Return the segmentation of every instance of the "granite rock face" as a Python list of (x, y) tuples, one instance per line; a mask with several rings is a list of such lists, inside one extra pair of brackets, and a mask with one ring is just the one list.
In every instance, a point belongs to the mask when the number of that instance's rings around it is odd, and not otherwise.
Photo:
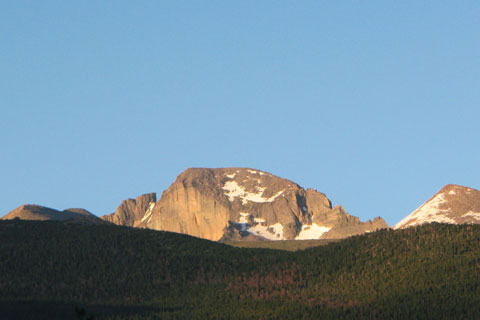
[[(101, 218), (117, 224), (183, 233), (202, 238), (213, 240), (239, 239), (260, 240), (315, 239), (342, 238), (375, 230), (381, 228), (388, 228), (386, 222), (380, 218), (363, 223), (356, 217), (350, 215), (340, 206), (332, 207), (330, 200), (322, 193), (312, 189), (304, 189), (293, 182), (256, 169), (242, 168), (189, 168), (178, 176), (176, 180), (162, 195), (158, 202), (152, 204), (153, 194), (144, 195), (129, 204), (124, 202), (114, 214)], [(142, 197), (148, 197), (139, 208), (137, 204)]]
[(100, 217), (104, 220), (118, 225), (130, 226), (135, 227), (139, 225), (142, 221), (146, 214), (152, 210), (156, 202), (156, 193), (149, 193), (140, 196), (135, 199), (128, 199), (123, 201), (113, 214)]
[(467, 187), (453, 184), (449, 184), (444, 187), (426, 202), (413, 212), (395, 225), (393, 229), (402, 229), (426, 223), (430, 223), (434, 222), (456, 224), (480, 224), (480, 191)]

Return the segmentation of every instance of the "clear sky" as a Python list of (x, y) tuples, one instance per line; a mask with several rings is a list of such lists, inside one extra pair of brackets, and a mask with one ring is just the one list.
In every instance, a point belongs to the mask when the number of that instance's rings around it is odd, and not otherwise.
[(448, 182), (480, 189), (480, 1), (170, 1), (1, 1), (0, 11), (0, 214), (4, 214), (23, 204), (33, 203), (55, 208), (83, 207), (98, 215), (110, 213), (124, 200), (148, 192), (162, 193), (186, 167), (249, 167), (264, 170), (325, 193), (332, 201), (363, 220), (382, 215), (391, 226), (415, 209)]

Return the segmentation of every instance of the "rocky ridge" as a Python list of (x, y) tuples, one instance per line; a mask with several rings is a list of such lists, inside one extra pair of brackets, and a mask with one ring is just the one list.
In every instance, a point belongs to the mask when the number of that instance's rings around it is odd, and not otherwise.
[(480, 224), (480, 191), (468, 187), (452, 184), (448, 184), (427, 201), (414, 211), (395, 225), (393, 229), (401, 229), (432, 222), (456, 224)]
[(380, 216), (372, 221), (362, 222), (356, 217), (350, 215), (340, 206), (333, 207), (329, 199), (322, 193), (312, 189), (304, 189), (292, 181), (278, 177), (263, 171), (247, 168), (189, 168), (180, 174), (172, 185), (164, 191), (158, 202), (152, 202), (153, 194), (143, 195), (134, 200), (128, 199), (112, 214), (101, 218), (107, 221), (124, 225), (183, 233), (210, 240), (245, 239), (268, 240), (307, 239), (337, 239), (389, 227)]
[(135, 199), (130, 199), (124, 200), (114, 213), (100, 217), (104, 220), (118, 225), (122, 225), (136, 227), (147, 219), (148, 219), (155, 205), (156, 201), (156, 193), (150, 193), (139, 196)]
[(27, 204), (28, 205), (23, 205), (13, 210), (1, 218), (3, 220), (15, 219), (16, 218), (24, 220), (45, 220), (68, 221), (90, 224), (105, 224), (106, 222), (84, 209), (76, 208), (67, 209), (62, 211), (57, 210), (43, 206)]

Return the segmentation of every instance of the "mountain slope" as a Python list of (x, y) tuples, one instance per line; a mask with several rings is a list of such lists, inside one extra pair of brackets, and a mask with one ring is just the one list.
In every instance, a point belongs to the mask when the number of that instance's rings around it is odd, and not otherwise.
[(145, 219), (149, 217), (156, 202), (156, 193), (150, 193), (139, 196), (135, 199), (130, 199), (124, 200), (114, 213), (100, 217), (104, 220), (118, 225), (130, 226), (135, 227), (142, 223)]
[(394, 226), (394, 229), (399, 229), (434, 222), (456, 224), (468, 224), (466, 223), (480, 224), (480, 191), (460, 185), (449, 184), (445, 186), (431, 198), (417, 209)]
[(1, 218), (3, 220), (8, 220), (17, 218), (23, 220), (43, 220), (66, 221), (72, 221), (82, 223), (105, 224), (106, 222), (84, 209), (76, 208), (68, 209), (61, 211), (46, 207), (37, 205), (23, 205), (13, 210)]
[[(211, 240), (247, 239), (251, 240), (330, 239), (337, 239), (389, 227), (381, 217), (363, 223), (356, 217), (350, 215), (340, 206), (332, 207), (330, 200), (322, 193), (312, 189), (304, 189), (293, 182), (256, 169), (244, 168), (189, 168), (180, 174), (172, 185), (164, 191), (158, 202), (151, 205), (150, 210), (142, 209), (143, 214), (134, 214), (116, 213), (102, 218), (120, 225), (126, 225), (187, 234)], [(130, 216), (125, 220), (123, 216)]]

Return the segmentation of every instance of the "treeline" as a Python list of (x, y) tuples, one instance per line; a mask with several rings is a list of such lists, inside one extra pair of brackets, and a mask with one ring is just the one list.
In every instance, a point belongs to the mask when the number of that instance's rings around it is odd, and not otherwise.
[(238, 248), (189, 236), (159, 231), (104, 225), (91, 226), (48, 221), (0, 221), (0, 309), (6, 310), (5, 316), (15, 318), (30, 305), (32, 319), (41, 314), (50, 314), (49, 318), (73, 316), (74, 306), (81, 306), (97, 319), (206, 318), (231, 319), (254, 318), (259, 319), (364, 318), (372, 319), (399, 318), (452, 319), (480, 318), (480, 226), (432, 224), (398, 231), (384, 230), (297, 252), (275, 250)]

